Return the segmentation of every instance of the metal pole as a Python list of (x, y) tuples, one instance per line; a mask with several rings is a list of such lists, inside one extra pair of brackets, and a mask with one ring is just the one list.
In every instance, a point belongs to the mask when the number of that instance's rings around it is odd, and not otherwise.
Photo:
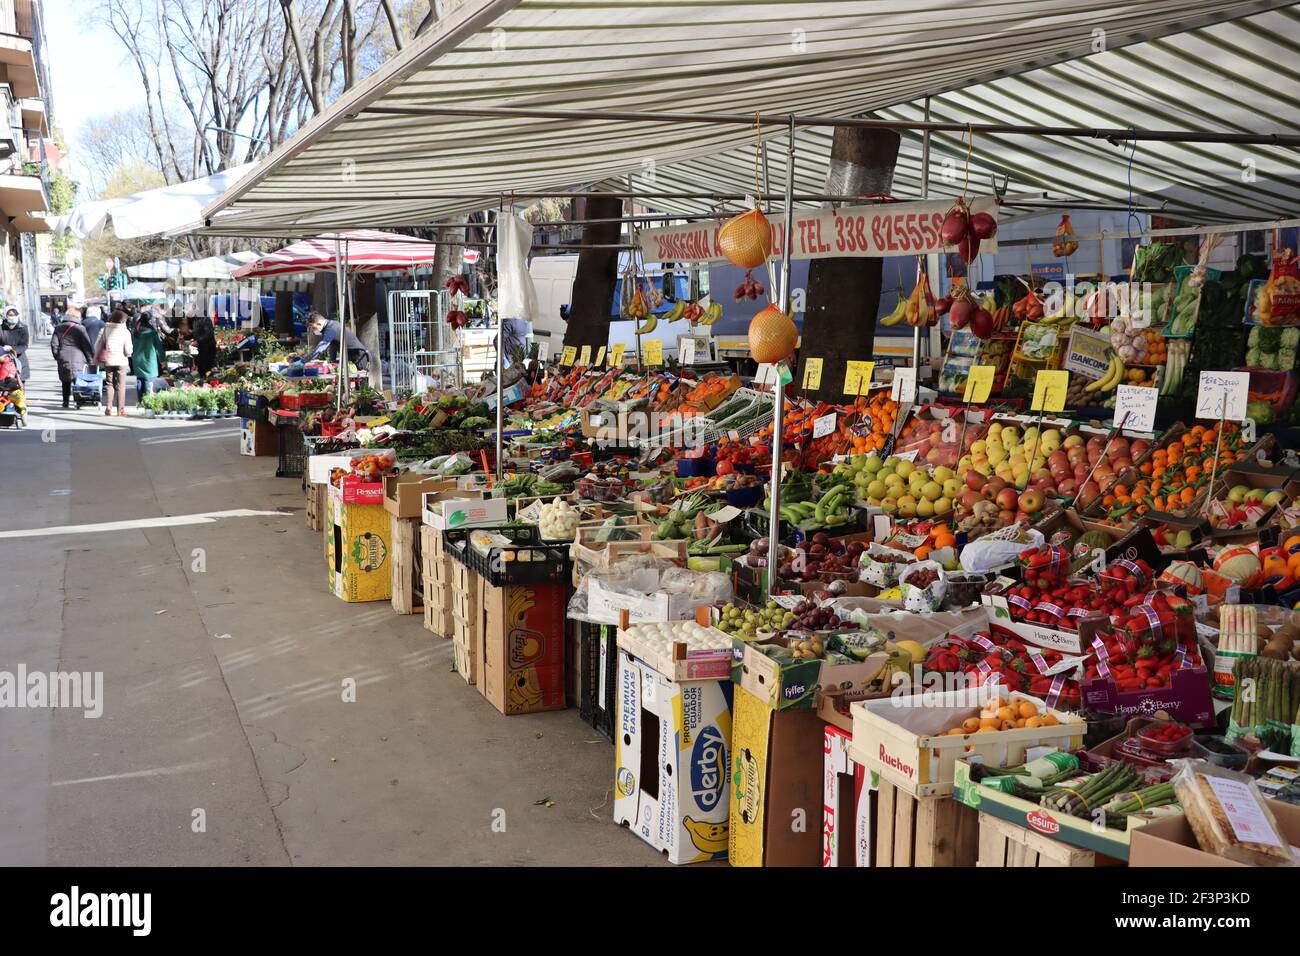
[[(920, 184), (921, 200), (928, 199), (928, 184), (931, 146), (930, 137), (930, 130), (925, 130), (922, 137), (922, 146)], [(921, 334), (921, 327), (917, 326), (914, 330), (913, 345), (913, 367), (917, 372), (917, 378), (919, 382)], [(930, 115), (930, 98), (926, 97), (924, 105), (924, 116), (928, 123)]]
[[(767, 561), (767, 579), (769, 596), (775, 592), (778, 580), (776, 569), (780, 563), (780, 516), (782, 469), (784, 394), (784, 383), (779, 373), (773, 385), (773, 404), (772, 461), (770, 482), (769, 535), (769, 549)], [(794, 191), (795, 123), (793, 114), (789, 119), (785, 200), (785, 217), (778, 301), (782, 310), (790, 315), (789, 285), (792, 236), (793, 231)]]
[[(503, 313), (497, 312), (497, 335), (496, 350), (497, 354), (496, 389), (496, 424), (495, 439), (496, 461), (495, 468), (496, 478), (499, 482), (503, 476), (503, 428), (504, 328)], [(496, 228), (497, 248), (497, 287), (500, 294), (500, 280), (502, 264), (502, 258), (500, 246), (503, 234), (502, 228)], [(504, 203), (498, 210), (498, 221), (504, 216)], [(489, 309), (487, 296), (483, 296), (484, 308)]]
[[(887, 120), (817, 115), (793, 115), (790, 124), (805, 127), (856, 127), (895, 130), (965, 133), (969, 131), (982, 135), (1016, 135), (1053, 136), (1107, 140), (1116, 143), (1136, 141), (1300, 146), (1300, 135), (1272, 133), (1224, 133), (1174, 130), (1148, 130), (1061, 126)], [(605, 110), (572, 110), (531, 107), (475, 107), (438, 105), (414, 107), (368, 106), (358, 112), (379, 115), (474, 117), (509, 117), (529, 119), (566, 119), (586, 122), (611, 121), (650, 123), (727, 125), (753, 126), (754, 114), (719, 113), (715, 114)]]

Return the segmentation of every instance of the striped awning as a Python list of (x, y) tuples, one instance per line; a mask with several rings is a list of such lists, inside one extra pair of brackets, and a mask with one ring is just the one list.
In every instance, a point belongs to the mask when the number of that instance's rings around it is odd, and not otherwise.
[[(661, 0), (467, 0), (305, 128), (205, 211), (209, 233), (227, 235), (310, 235), (333, 228), (418, 225), (509, 200), (510, 195), (574, 189), (616, 177), (645, 192), (748, 192), (755, 188), (753, 129), (689, 123), (671, 126), (638, 120), (417, 116), (376, 113), (375, 107), (494, 106), (647, 112), (760, 113), (775, 127), (787, 113), (919, 119), (929, 95), (934, 119), (1117, 128), (1266, 132), (1300, 131), (1300, 98), (1294, 95), (1300, 26), (1294, 6), (1265, 0), (1122, 2), (1115, 0), (928, 0), (904, 5), (888, 0), (668, 3)], [(1131, 192), (1141, 203), (1168, 201), (1170, 212), (1200, 218), (1272, 216), (1296, 210), (1295, 154), (1287, 148), (1140, 143), (1135, 151), (1100, 140), (1000, 136), (975, 142), (970, 150), (972, 191), (988, 193), (991, 174), (1010, 177), (1005, 189), (1123, 203)], [(823, 191), (831, 131), (800, 130), (796, 180), (800, 192)], [(967, 146), (947, 134), (934, 136), (934, 195), (960, 192), (966, 179)], [(902, 198), (919, 196), (919, 136), (908, 135), (894, 189)], [(647, 199), (647, 204), (674, 211), (703, 211), (714, 203)], [(767, 164), (773, 187), (784, 182), (783, 148)]]
[(431, 266), (435, 256), (435, 244), (429, 241), (375, 230), (352, 230), (301, 241), (262, 256), (234, 270), (231, 275), (237, 279), (258, 278), (297, 274), (334, 271), (341, 262), (348, 272), (383, 273)]

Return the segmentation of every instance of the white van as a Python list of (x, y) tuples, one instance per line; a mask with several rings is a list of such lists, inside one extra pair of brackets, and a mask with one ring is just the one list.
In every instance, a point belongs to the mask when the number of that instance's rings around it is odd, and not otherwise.
[(578, 254), (568, 255), (535, 255), (529, 265), (529, 272), (536, 290), (538, 302), (538, 310), (532, 322), (533, 339), (539, 343), (548, 343), (548, 353), (553, 356), (559, 353), (566, 330), (566, 324), (560, 316), (560, 307), (570, 305), (572, 296), (572, 288), (578, 262)]

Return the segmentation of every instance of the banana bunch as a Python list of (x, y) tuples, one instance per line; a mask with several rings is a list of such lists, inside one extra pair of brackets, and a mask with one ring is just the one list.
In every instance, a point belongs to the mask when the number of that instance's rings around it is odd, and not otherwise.
[(879, 320), (878, 324), (885, 326), (893, 326), (897, 325), (903, 321), (907, 314), (908, 298), (904, 295), (904, 291), (901, 285), (897, 289), (898, 302), (892, 312)]
[(1046, 314), (1038, 321), (1040, 325), (1051, 325), (1065, 327), (1072, 325), (1078, 317), (1078, 303), (1073, 293), (1067, 292), (1062, 298), (1061, 306), (1054, 311)]
[(922, 272), (914, 289), (906, 301), (905, 313), (908, 324), (917, 327), (926, 327), (935, 323), (938, 317), (934, 305), (934, 298), (931, 291), (927, 273)]
[(1165, 373), (1162, 380), (1159, 394), (1163, 396), (1175, 394), (1184, 376), (1186, 364), (1190, 356), (1191, 345), (1189, 339), (1173, 339), (1168, 341), (1165, 369)]
[(678, 321), (686, 316), (687, 304), (684, 300), (677, 300), (671, 310), (663, 316), (664, 320), (669, 322)]
[(713, 301), (703, 313), (699, 320), (699, 324), (710, 326), (716, 323), (723, 316), (723, 309), (720, 303)]
[(1108, 367), (1102, 377), (1092, 382), (1085, 387), (1085, 391), (1091, 393), (1113, 392), (1125, 379), (1126, 369), (1125, 365), (1116, 352), (1111, 349)]
[(658, 317), (651, 313), (645, 321), (637, 326), (635, 331), (638, 336), (648, 335), (656, 329), (658, 322)]

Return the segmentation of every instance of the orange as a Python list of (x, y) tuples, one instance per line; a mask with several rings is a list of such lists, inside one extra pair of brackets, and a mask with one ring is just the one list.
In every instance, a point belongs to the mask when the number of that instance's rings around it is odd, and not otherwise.
[(1018, 708), (1020, 717), (1026, 719), (1037, 715), (1037, 709), (1033, 704), (1027, 701), (1021, 701)]
[(1049, 713), (1042, 716), (1041, 720), (1044, 727), (1059, 726), (1059, 720)]
[(964, 732), (972, 733), (978, 730), (981, 725), (979, 718), (968, 718), (963, 721), (961, 728)]
[(1002, 722), (1013, 722), (1017, 715), (1014, 709), (1009, 706), (1001, 707), (997, 712), (997, 719)]
[(1283, 548), (1286, 552), (1291, 553), (1300, 550), (1300, 534), (1293, 534), (1284, 541)]

